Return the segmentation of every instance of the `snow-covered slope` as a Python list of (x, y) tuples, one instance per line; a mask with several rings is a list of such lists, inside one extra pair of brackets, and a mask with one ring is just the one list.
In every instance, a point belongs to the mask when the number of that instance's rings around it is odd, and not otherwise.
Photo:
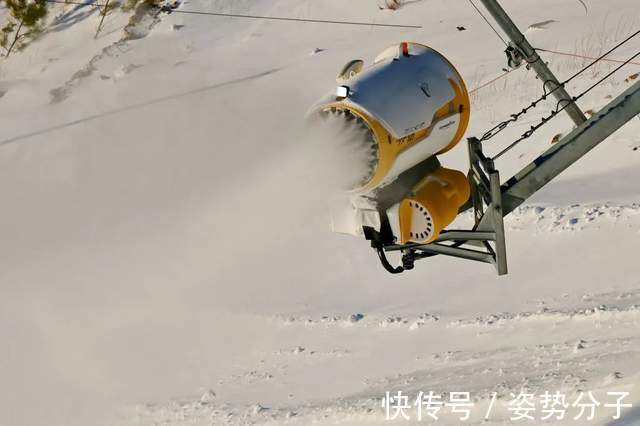
[[(250, 20), (175, 13), (137, 24), (134, 38), (123, 31), (131, 16), (119, 12), (108, 15), (102, 34), (94, 41), (97, 11), (80, 5), (52, 5), (46, 33), (20, 52), (0, 62), (0, 342), (0, 425), (202, 424), (289, 423), (385, 424), (380, 401), (386, 392), (470, 391), (478, 406), (473, 421), (480, 422), (495, 391), (499, 396), (492, 422), (507, 422), (509, 396), (525, 387), (538, 392), (591, 390), (604, 401), (608, 390), (632, 392), (627, 401), (640, 403), (640, 309), (640, 185), (640, 121), (635, 119), (547, 187), (507, 220), (510, 275), (498, 278), (489, 266), (436, 257), (403, 276), (388, 276), (364, 241), (329, 233), (326, 200), (345, 165), (337, 146), (310, 139), (302, 124), (305, 110), (334, 84), (335, 73), (351, 58), (370, 60), (382, 49), (401, 40), (421, 41), (444, 53), (459, 69), (471, 89), (502, 73), (504, 45), (466, 1), (412, 0), (397, 11), (379, 10), (375, 0), (188, 0), (180, 9), (422, 25), (422, 30)], [(594, 56), (640, 27), (638, 0), (585, 1), (588, 13), (576, 0), (504, 0), (504, 6), (537, 47)], [(470, 135), (478, 135), (542, 93), (533, 73), (522, 68), (474, 94)], [(499, 162), (505, 177), (546, 149), (555, 135), (570, 129), (570, 120), (561, 116)], [(640, 70), (632, 64), (580, 101), (584, 110), (600, 108), (631, 84), (628, 76)], [(537, 109), (496, 138), (496, 151), (516, 138), (547, 110)], [(562, 79), (586, 64), (578, 58), (544, 55)], [(587, 87), (615, 65), (602, 64), (567, 89), (572, 93)], [(442, 159), (447, 166), (466, 169), (466, 153), (462, 144)], [(635, 39), (612, 56), (624, 60), (640, 47)], [(600, 408), (596, 423), (611, 422), (612, 409)], [(632, 424), (639, 411), (631, 409), (623, 424)], [(454, 415), (439, 424), (459, 424)]]

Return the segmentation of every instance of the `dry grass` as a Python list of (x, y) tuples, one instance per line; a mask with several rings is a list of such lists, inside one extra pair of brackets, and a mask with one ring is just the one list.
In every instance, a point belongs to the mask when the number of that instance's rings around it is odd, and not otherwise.
[[(601, 28), (593, 31), (586, 36), (577, 41), (573, 49), (567, 52), (574, 55), (592, 58), (597, 58), (634, 32), (640, 23), (637, 17), (630, 16), (621, 18), (613, 30), (608, 24), (606, 16), (602, 22)], [(566, 73), (573, 73), (581, 69), (590, 64), (594, 60), (577, 57), (560, 57), (556, 54), (549, 57), (551, 67), (556, 71)], [(584, 76), (594, 79), (600, 77), (618, 64), (604, 61), (600, 61), (585, 72)], [(610, 55), (618, 59), (626, 59), (615, 56), (616, 51)]]

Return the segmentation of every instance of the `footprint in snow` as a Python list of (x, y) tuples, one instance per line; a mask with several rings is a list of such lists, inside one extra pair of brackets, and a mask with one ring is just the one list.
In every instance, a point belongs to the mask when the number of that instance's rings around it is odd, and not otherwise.
[(617, 380), (622, 379), (623, 377), (622, 373), (618, 372), (613, 372), (609, 374), (603, 379), (603, 385), (607, 386), (613, 383)]
[(269, 409), (265, 407), (260, 404), (254, 404), (250, 409), (253, 413), (254, 414), (258, 414), (264, 411), (268, 410)]
[(115, 79), (120, 79), (130, 73), (135, 69), (143, 67), (143, 65), (129, 64), (124, 64), (119, 67), (113, 72), (113, 75)]
[(204, 404), (209, 404), (213, 402), (216, 398), (216, 393), (212, 390), (210, 389), (203, 393), (203, 394), (200, 399), (200, 402)]

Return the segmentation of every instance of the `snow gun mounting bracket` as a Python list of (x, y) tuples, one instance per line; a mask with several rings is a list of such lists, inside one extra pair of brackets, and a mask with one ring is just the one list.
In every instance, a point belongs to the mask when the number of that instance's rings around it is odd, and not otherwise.
[[(381, 232), (369, 227), (363, 227), (365, 236), (377, 253), (384, 268), (388, 271), (396, 274), (414, 268), (414, 261), (441, 254), (454, 257), (494, 264), (499, 275), (507, 274), (506, 246), (503, 218), (523, 203), (536, 192), (632, 119), (640, 114), (640, 81), (635, 83), (587, 119), (575, 102), (576, 98), (569, 95), (496, 0), (480, 0), (541, 80), (553, 83), (555, 98), (567, 104), (563, 108), (574, 123), (575, 128), (502, 184), (493, 159), (484, 155), (482, 141), (476, 138), (468, 138), (470, 168), (468, 176), (471, 192), (469, 201), (459, 211), (473, 208), (474, 224), (472, 230), (445, 230), (433, 241), (427, 244), (414, 243), (397, 244), (387, 231), (389, 227), (386, 215), (381, 214)], [(402, 265), (395, 267), (387, 260), (386, 252), (402, 252)], [(434, 158), (431, 165), (427, 160), (422, 171), (427, 172), (440, 163)]]
[[(380, 233), (369, 227), (364, 227), (365, 236), (377, 253), (384, 268), (389, 272), (395, 274), (412, 269), (416, 260), (428, 258), (440, 254), (470, 260), (493, 264), (499, 275), (507, 274), (507, 264), (500, 177), (499, 172), (495, 169), (494, 162), (483, 154), (481, 144), (477, 138), (468, 139), (470, 167), (468, 176), (471, 192), (470, 200), (461, 208), (461, 212), (473, 207), (474, 223), (472, 230), (445, 230), (432, 242), (428, 244), (409, 243), (399, 244), (389, 241), (384, 232)], [(402, 266), (395, 267), (387, 260), (386, 252), (398, 252), (402, 252)]]
[[(468, 176), (471, 189), (470, 201), (459, 210), (463, 211), (473, 207), (475, 224), (472, 230), (445, 230), (430, 244), (411, 243), (399, 245), (389, 239), (385, 229), (384, 214), (380, 233), (372, 228), (364, 227), (365, 236), (377, 252), (384, 267), (391, 273), (399, 273), (413, 268), (415, 260), (431, 257), (440, 254), (471, 260), (494, 264), (500, 276), (507, 273), (506, 247), (503, 218), (514, 210), (540, 189), (606, 139), (629, 121), (640, 114), (640, 81), (634, 84), (545, 151), (502, 184), (493, 160), (484, 155), (481, 141), (475, 138), (468, 138), (470, 168)], [(402, 266), (394, 267), (387, 261), (386, 252), (399, 251), (403, 253)]]

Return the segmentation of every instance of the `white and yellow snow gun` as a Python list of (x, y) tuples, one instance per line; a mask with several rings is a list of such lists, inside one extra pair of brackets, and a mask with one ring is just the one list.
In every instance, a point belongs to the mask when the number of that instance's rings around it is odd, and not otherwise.
[[(337, 116), (356, 123), (364, 130), (372, 155), (370, 171), (350, 193), (348, 202), (334, 214), (334, 230), (364, 236), (376, 250), (385, 269), (395, 274), (412, 268), (416, 260), (440, 254), (494, 265), (500, 276), (508, 273), (505, 237), (504, 218), (539, 190), (640, 113), (640, 82), (634, 83), (591, 116), (586, 117), (576, 102), (636, 57), (632, 56), (597, 82), (575, 96), (567, 93), (566, 84), (601, 60), (597, 59), (563, 82), (559, 81), (496, 0), (480, 0), (511, 41), (506, 51), (508, 63), (513, 66), (526, 62), (544, 84), (544, 94), (483, 134), (481, 138), (467, 137), (469, 168), (467, 177), (460, 172), (443, 168), (436, 157), (455, 146), (462, 138), (469, 120), (469, 97), (460, 75), (444, 56), (423, 45), (405, 42), (383, 51), (367, 69), (359, 59), (349, 62), (338, 75), (338, 88), (312, 109), (311, 117)], [(495, 162), (502, 156), (527, 139), (564, 110), (576, 127), (503, 182)], [(542, 104), (550, 95), (557, 100), (556, 107), (517, 139), (493, 156), (486, 156), (483, 145), (530, 110)], [(447, 229), (458, 213), (472, 208), (474, 224), (471, 229)], [(386, 252), (402, 252), (402, 266), (392, 266), (386, 258)], [(615, 50), (640, 33), (636, 32), (610, 50)]]
[(315, 119), (326, 117), (340, 117), (361, 127), (372, 155), (369, 171), (357, 187), (352, 189), (344, 203), (332, 212), (333, 230), (367, 238), (375, 244), (429, 244), (456, 218), (459, 210), (469, 199), (470, 189), (466, 174), (442, 167), (436, 157), (454, 147), (462, 138), (468, 125), (470, 114), (469, 95), (460, 74), (444, 56), (429, 47), (415, 43), (404, 42), (387, 49), (377, 56), (371, 66), (364, 68), (362, 60), (355, 60), (346, 64), (337, 77), (338, 87), (313, 107), (309, 116)]

